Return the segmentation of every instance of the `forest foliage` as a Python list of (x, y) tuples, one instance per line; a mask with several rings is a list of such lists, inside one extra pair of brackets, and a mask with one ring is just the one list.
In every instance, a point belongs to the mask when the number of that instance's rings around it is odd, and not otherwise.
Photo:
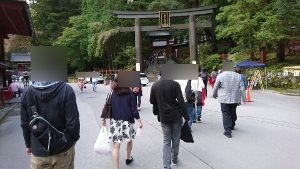
[[(201, 16), (197, 17), (197, 23), (211, 19), (214, 23), (215, 28), (211, 29), (198, 28), (196, 34), (196, 39), (198, 44), (198, 62), (205, 65), (207, 61), (215, 60), (218, 50), (232, 53), (241, 52), (241, 58), (249, 55), (249, 59), (253, 59), (255, 52), (259, 52), (263, 48), (266, 50), (276, 52), (278, 62), (284, 62), (285, 46), (292, 40), (299, 40), (299, 36), (300, 10), (300, 0), (185, 0), (86, 0), (30, 0), (30, 9), (33, 22), (36, 33), (30, 40), (30, 45), (35, 46), (64, 46), (68, 47), (68, 56), (69, 70), (88, 71), (100, 69), (128, 69), (134, 67), (135, 43), (134, 32), (120, 32), (119, 28), (123, 26), (134, 26), (134, 19), (118, 19), (111, 10), (141, 11), (153, 11), (179, 9), (192, 8), (214, 4), (218, 4), (219, 7), (212, 16)], [(152, 52), (150, 46), (150, 40), (146, 32), (142, 32), (142, 54), (146, 59)], [(177, 39), (181, 39), (188, 34), (188, 30), (172, 30), (171, 33)], [(158, 19), (142, 19), (142, 25), (158, 25)], [(188, 23), (188, 17), (185, 18), (180, 17), (171, 19), (171, 24), (182, 23)], [(9, 52), (14, 52), (23, 49), (28, 49), (28, 46), (21, 45), (16, 47), (16, 45), (11, 47)], [(225, 40), (233, 42), (228, 47), (217, 44)], [(206, 35), (206, 44), (201, 39), (201, 35)], [(212, 59), (208, 59), (209, 55), (214, 55)], [(208, 51), (201, 51), (203, 47)], [(29, 40), (23, 38), (24, 41)]]

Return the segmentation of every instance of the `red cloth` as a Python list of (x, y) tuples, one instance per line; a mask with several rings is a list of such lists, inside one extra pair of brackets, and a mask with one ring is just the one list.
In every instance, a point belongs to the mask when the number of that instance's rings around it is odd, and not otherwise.
[(209, 86), (210, 85), (212, 85), (215, 81), (215, 79), (211, 77), (212, 78), (208, 77)]
[(204, 87), (202, 90), (202, 99), (201, 100), (202, 106), (204, 106), (206, 95), (206, 91)]

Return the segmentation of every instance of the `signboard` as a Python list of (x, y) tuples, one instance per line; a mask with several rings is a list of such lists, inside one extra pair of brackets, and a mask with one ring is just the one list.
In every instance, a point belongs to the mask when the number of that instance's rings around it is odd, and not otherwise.
[(136, 63), (136, 71), (140, 71), (140, 63)]
[(172, 27), (170, 25), (170, 11), (159, 11), (159, 28), (168, 28)]
[(293, 66), (291, 67), (284, 67), (284, 71), (283, 75), (286, 76), (289, 74), (287, 73), (292, 73), (294, 77), (295, 76), (299, 76), (300, 74), (299, 75), (300, 71), (300, 66)]

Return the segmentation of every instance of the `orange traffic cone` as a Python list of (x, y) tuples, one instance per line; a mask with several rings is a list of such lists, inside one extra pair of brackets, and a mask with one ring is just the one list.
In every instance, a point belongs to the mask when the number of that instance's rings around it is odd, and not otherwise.
[(250, 89), (251, 88), (247, 87), (246, 96), (246, 101), (248, 102), (254, 102), (252, 101), (251, 101), (250, 96)]

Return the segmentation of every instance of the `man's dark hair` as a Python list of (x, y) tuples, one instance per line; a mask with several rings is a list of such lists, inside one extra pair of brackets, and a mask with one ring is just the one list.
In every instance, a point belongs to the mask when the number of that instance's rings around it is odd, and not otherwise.
[(118, 77), (117, 75), (114, 79), (114, 80), (111, 87), (114, 92), (116, 92), (117, 95), (122, 95), (129, 94), (131, 91), (132, 90), (128, 87), (118, 87)]

